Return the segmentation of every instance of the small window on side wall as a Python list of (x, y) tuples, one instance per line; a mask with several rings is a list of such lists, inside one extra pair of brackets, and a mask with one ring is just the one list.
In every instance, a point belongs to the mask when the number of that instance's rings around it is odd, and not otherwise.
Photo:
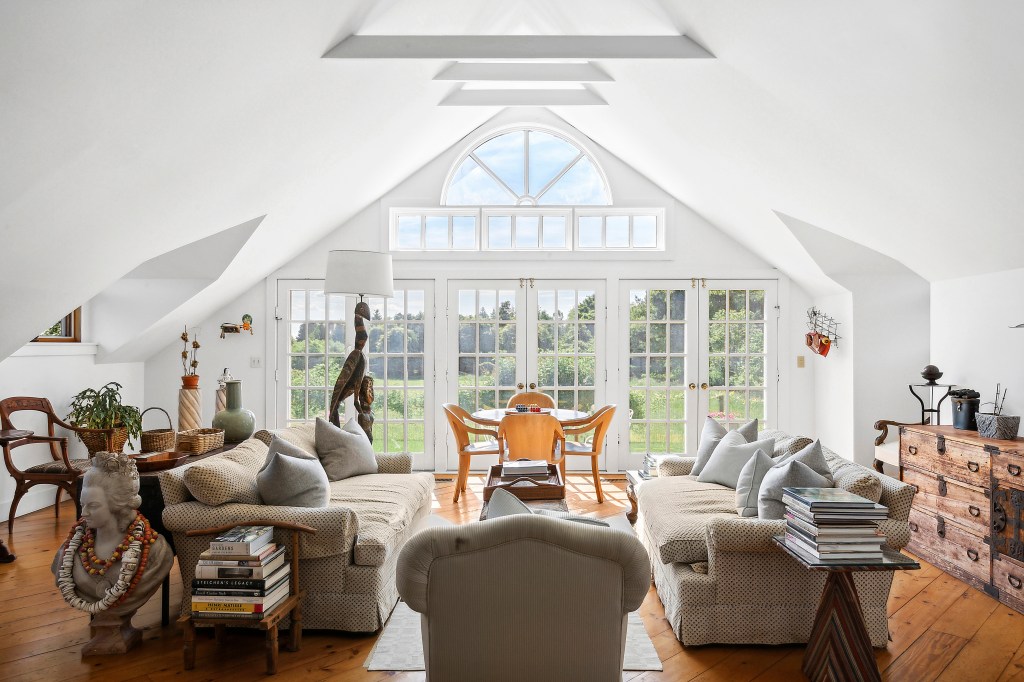
[(80, 307), (57, 321), (37, 337), (32, 340), (35, 342), (59, 342), (74, 343), (81, 342), (81, 309)]

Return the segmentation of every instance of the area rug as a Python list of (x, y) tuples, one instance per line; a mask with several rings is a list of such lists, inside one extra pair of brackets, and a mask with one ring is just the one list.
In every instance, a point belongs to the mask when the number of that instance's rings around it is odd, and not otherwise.
[[(424, 664), (420, 623), (420, 615), (407, 606), (406, 602), (399, 602), (363, 666), (372, 671), (415, 671), (424, 670)], [(663, 667), (651, 640), (638, 613), (634, 612), (628, 614), (626, 642), (623, 671), (662, 671)]]

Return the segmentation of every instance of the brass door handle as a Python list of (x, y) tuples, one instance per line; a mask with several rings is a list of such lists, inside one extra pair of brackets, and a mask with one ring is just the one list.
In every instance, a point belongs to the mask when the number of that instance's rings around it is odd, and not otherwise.
[(710, 387), (709, 386), (706, 382), (702, 382), (700, 387), (702, 388), (700, 389), (706, 390)]
[(691, 390), (695, 390), (697, 387), (696, 383), (691, 382), (688, 386), (689, 389)]
[(532, 382), (529, 384), (529, 388), (532, 390), (536, 389), (537, 386), (536, 383)]
[(523, 390), (525, 387), (524, 383), (520, 382), (521, 383), (517, 383), (517, 387), (519, 390)]

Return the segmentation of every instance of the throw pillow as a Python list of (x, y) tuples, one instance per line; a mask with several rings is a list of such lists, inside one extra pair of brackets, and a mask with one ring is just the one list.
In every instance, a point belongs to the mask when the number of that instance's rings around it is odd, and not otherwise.
[(708, 462), (698, 477), (698, 481), (703, 482), (715, 483), (735, 489), (738, 483), (740, 472), (758, 449), (768, 452), (774, 451), (774, 439), (768, 439), (749, 443), (745, 442), (745, 437), (737, 430), (726, 434), (719, 443)]
[(378, 466), (372, 445), (366, 435), (354, 420), (350, 420), (342, 429), (321, 418), (316, 418), (315, 443), (317, 454), (330, 481), (337, 481), (360, 475), (377, 473)]
[(566, 512), (544, 509), (538, 509), (532, 513), (537, 515), (585, 524), (603, 527), (611, 527), (608, 523), (599, 519), (579, 515), (575, 515), (570, 512)]
[(876, 503), (880, 501), (882, 490), (881, 480), (876, 476), (866, 471), (859, 471), (853, 470), (836, 478), (835, 487), (840, 488), (865, 498)]
[(782, 501), (784, 487), (832, 487), (830, 481), (816, 472), (801, 461), (786, 460), (770, 469), (764, 476), (758, 496), (758, 518), (763, 519), (784, 519), (785, 505)]
[(832, 471), (822, 451), (821, 445), (819, 440), (815, 440), (803, 448), (798, 452), (781, 460), (786, 462), (793, 461), (799, 461), (803, 463), (820, 475), (828, 479), (830, 487), (832, 485), (833, 479)]
[[(701, 473), (723, 437), (730, 432), (724, 427), (711, 417), (707, 417), (699, 441), (695, 463), (690, 473), (695, 476)], [(749, 443), (758, 440), (758, 421), (756, 418), (732, 431), (741, 435), (745, 441)]]
[(707, 417), (699, 439), (698, 449), (696, 455), (696, 460), (690, 472), (691, 475), (699, 475), (703, 469), (721, 440), (728, 432), (727, 430), (711, 417)]
[(487, 520), (513, 515), (522, 514), (531, 514), (532, 512), (528, 506), (514, 495), (503, 489), (499, 488), (494, 490), (488, 503), (487, 514)]
[(231, 451), (216, 455), (191, 465), (184, 472), (182, 480), (192, 497), (203, 504), (214, 506), (232, 502), (247, 504), (259, 504), (259, 493), (257, 487), (256, 476), (261, 463), (265, 458), (263, 444), (258, 441), (252, 441), (241, 444)]
[(267, 505), (297, 507), (328, 507), (330, 492), (328, 476), (317, 457), (294, 445), (275, 436), (269, 447), (266, 461), (257, 475), (257, 486), (262, 503)]
[(774, 458), (785, 457), (797, 453), (808, 445), (814, 441), (812, 439), (802, 436), (795, 437), (784, 438), (776, 441), (775, 451), (771, 453)]
[(757, 450), (741, 470), (736, 485), (737, 513), (742, 517), (756, 517), (758, 513), (758, 495), (765, 475), (777, 462), (762, 450)]

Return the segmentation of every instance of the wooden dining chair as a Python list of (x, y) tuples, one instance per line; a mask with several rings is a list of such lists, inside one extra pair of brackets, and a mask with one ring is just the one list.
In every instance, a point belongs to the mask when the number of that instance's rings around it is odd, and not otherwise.
[[(580, 423), (575, 422), (565, 427), (564, 432), (566, 437), (576, 437), (578, 440), (566, 440), (562, 448), (562, 456), (559, 462), (564, 480), (566, 456), (573, 455), (589, 456), (592, 461), (592, 470), (598, 502), (603, 504), (604, 498), (598, 470), (598, 459), (602, 453), (606, 435), (617, 406), (613, 404), (602, 407)], [(593, 436), (579, 441), (579, 436), (593, 432)]]
[[(453, 499), (453, 503), (457, 503), (461, 493), (465, 491), (467, 483), (471, 457), (478, 455), (498, 455), (499, 463), (501, 450), (497, 442), (499, 432), (489, 428), (481, 428), (482, 424), (473, 418), (471, 414), (456, 404), (446, 403), (442, 406), (456, 442), (459, 458), (459, 467)], [(472, 435), (480, 435), (489, 436), (495, 440), (472, 442)], [(468, 422), (477, 425), (472, 427)]]
[(544, 459), (550, 462), (556, 462), (556, 448), (562, 446), (564, 452), (565, 436), (561, 425), (557, 418), (549, 414), (507, 414), (501, 421), (498, 431), (497, 442), (504, 459)]
[(546, 394), (538, 392), (524, 392), (516, 394), (508, 399), (507, 408), (513, 408), (519, 405), (524, 405), (535, 404), (543, 408), (555, 408), (555, 403), (553, 399)]
[[(106, 437), (108, 450), (114, 449), (112, 441), (114, 429), (89, 429), (74, 426), (63, 421), (55, 413), (49, 400), (45, 398), (27, 397), (11, 397), (0, 401), (0, 426), (4, 430), (14, 430), (18, 428), (12, 423), (11, 415), (17, 412), (27, 411), (43, 413), (47, 420), (47, 435), (33, 435), (9, 441), (4, 439), (2, 445), (4, 462), (16, 485), (9, 512), (8, 531), (12, 531), (17, 506), (29, 489), (37, 485), (56, 485), (55, 516), (59, 518), (61, 496), (65, 490), (77, 502), (75, 482), (90, 465), (91, 459), (69, 459), (67, 437), (56, 437), (55, 426), (79, 433), (99, 433)], [(42, 463), (22, 469), (15, 464), (12, 450), (29, 444), (48, 444), (52, 461)]]

